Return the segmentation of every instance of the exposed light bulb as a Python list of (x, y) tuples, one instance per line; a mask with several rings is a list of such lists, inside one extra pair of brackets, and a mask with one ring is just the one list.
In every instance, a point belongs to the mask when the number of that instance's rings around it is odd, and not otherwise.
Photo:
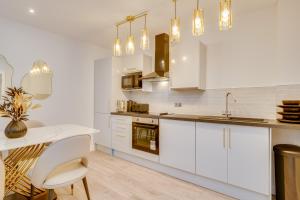
[(129, 35), (131, 36), (128, 36), (126, 44), (126, 54), (129, 55), (133, 55), (135, 51), (135, 48), (134, 39), (133, 35)]
[(221, 31), (226, 30), (228, 30), (232, 28), (232, 15), (231, 0), (220, 0), (220, 5), (219, 22), (219, 28)]

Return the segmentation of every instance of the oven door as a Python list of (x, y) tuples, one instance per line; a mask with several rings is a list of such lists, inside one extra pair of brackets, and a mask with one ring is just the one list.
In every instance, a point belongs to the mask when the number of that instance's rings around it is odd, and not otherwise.
[(148, 124), (136, 123), (134, 122), (132, 125), (132, 148), (154, 154), (158, 155), (159, 153), (159, 129), (158, 125), (152, 125)]

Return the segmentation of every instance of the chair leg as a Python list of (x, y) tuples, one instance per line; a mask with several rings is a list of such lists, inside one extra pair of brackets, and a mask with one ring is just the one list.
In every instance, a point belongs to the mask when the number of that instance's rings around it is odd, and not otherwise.
[(35, 187), (31, 184), (31, 189), (30, 196), (30, 200), (33, 200), (34, 195), (34, 191)]
[(74, 184), (72, 184), (71, 187), (71, 194), (74, 195)]
[(49, 189), (48, 192), (48, 200), (53, 200), (54, 196), (54, 190), (53, 189)]
[(90, 196), (88, 186), (86, 177), (85, 176), (82, 180), (84, 185), (85, 190), (88, 200), (90, 200)]

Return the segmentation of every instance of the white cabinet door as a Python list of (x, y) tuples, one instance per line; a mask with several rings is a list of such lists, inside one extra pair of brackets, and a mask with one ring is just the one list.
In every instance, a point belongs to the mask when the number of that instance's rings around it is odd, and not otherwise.
[(137, 54), (135, 55), (123, 56), (122, 60), (124, 68), (124, 72), (126, 73), (127, 72), (138, 71), (142, 71), (143, 69), (143, 58), (141, 54)]
[(94, 96), (95, 112), (104, 113), (110, 113), (111, 92), (112, 90), (112, 59), (110, 58), (106, 58), (108, 59), (103, 59), (95, 61), (94, 74)]
[(112, 135), (112, 148), (119, 151), (127, 153), (130, 153), (131, 149), (131, 142), (130, 142), (132, 131), (132, 122), (131, 117), (123, 116), (112, 116), (112, 121), (111, 119), (112, 127), (111, 133)]
[(226, 134), (224, 125), (204, 123), (196, 123), (196, 173), (199, 175), (218, 180), (227, 183), (227, 155), (226, 138)]
[(160, 120), (160, 159), (160, 163), (166, 165), (179, 169), (193, 173), (195, 173), (195, 122), (180, 121), (172, 120)]
[(110, 118), (110, 114), (105, 114), (95, 113), (94, 120), (94, 126), (95, 128), (100, 130), (100, 133), (97, 133), (95, 136), (95, 143), (98, 144), (111, 148), (111, 131)]
[(205, 73), (206, 65), (206, 48), (203, 44), (198, 42), (192, 38), (183, 41), (171, 47), (171, 53), (170, 51), (171, 59), (171, 65), (170, 69), (171, 79), (171, 88), (177, 89), (184, 88), (192, 88), (205, 89), (205, 83), (206, 71)]
[(269, 164), (270, 156), (269, 148), (270, 150), (269, 132), (269, 128), (252, 127), (242, 126), (229, 126), (228, 141), (228, 183), (237, 186), (261, 193), (269, 195), (270, 193), (270, 162)]

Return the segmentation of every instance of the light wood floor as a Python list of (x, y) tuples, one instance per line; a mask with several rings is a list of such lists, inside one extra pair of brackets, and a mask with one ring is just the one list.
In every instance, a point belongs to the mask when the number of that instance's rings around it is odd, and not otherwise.
[[(126, 161), (97, 151), (90, 154), (88, 181), (92, 200), (226, 200), (233, 199), (220, 194), (177, 179), (151, 170)], [(75, 184), (74, 191), (74, 196), (71, 195), (71, 188), (63, 188), (56, 191), (58, 195), (58, 200), (85, 200), (87, 199), (85, 195), (82, 182)]]

